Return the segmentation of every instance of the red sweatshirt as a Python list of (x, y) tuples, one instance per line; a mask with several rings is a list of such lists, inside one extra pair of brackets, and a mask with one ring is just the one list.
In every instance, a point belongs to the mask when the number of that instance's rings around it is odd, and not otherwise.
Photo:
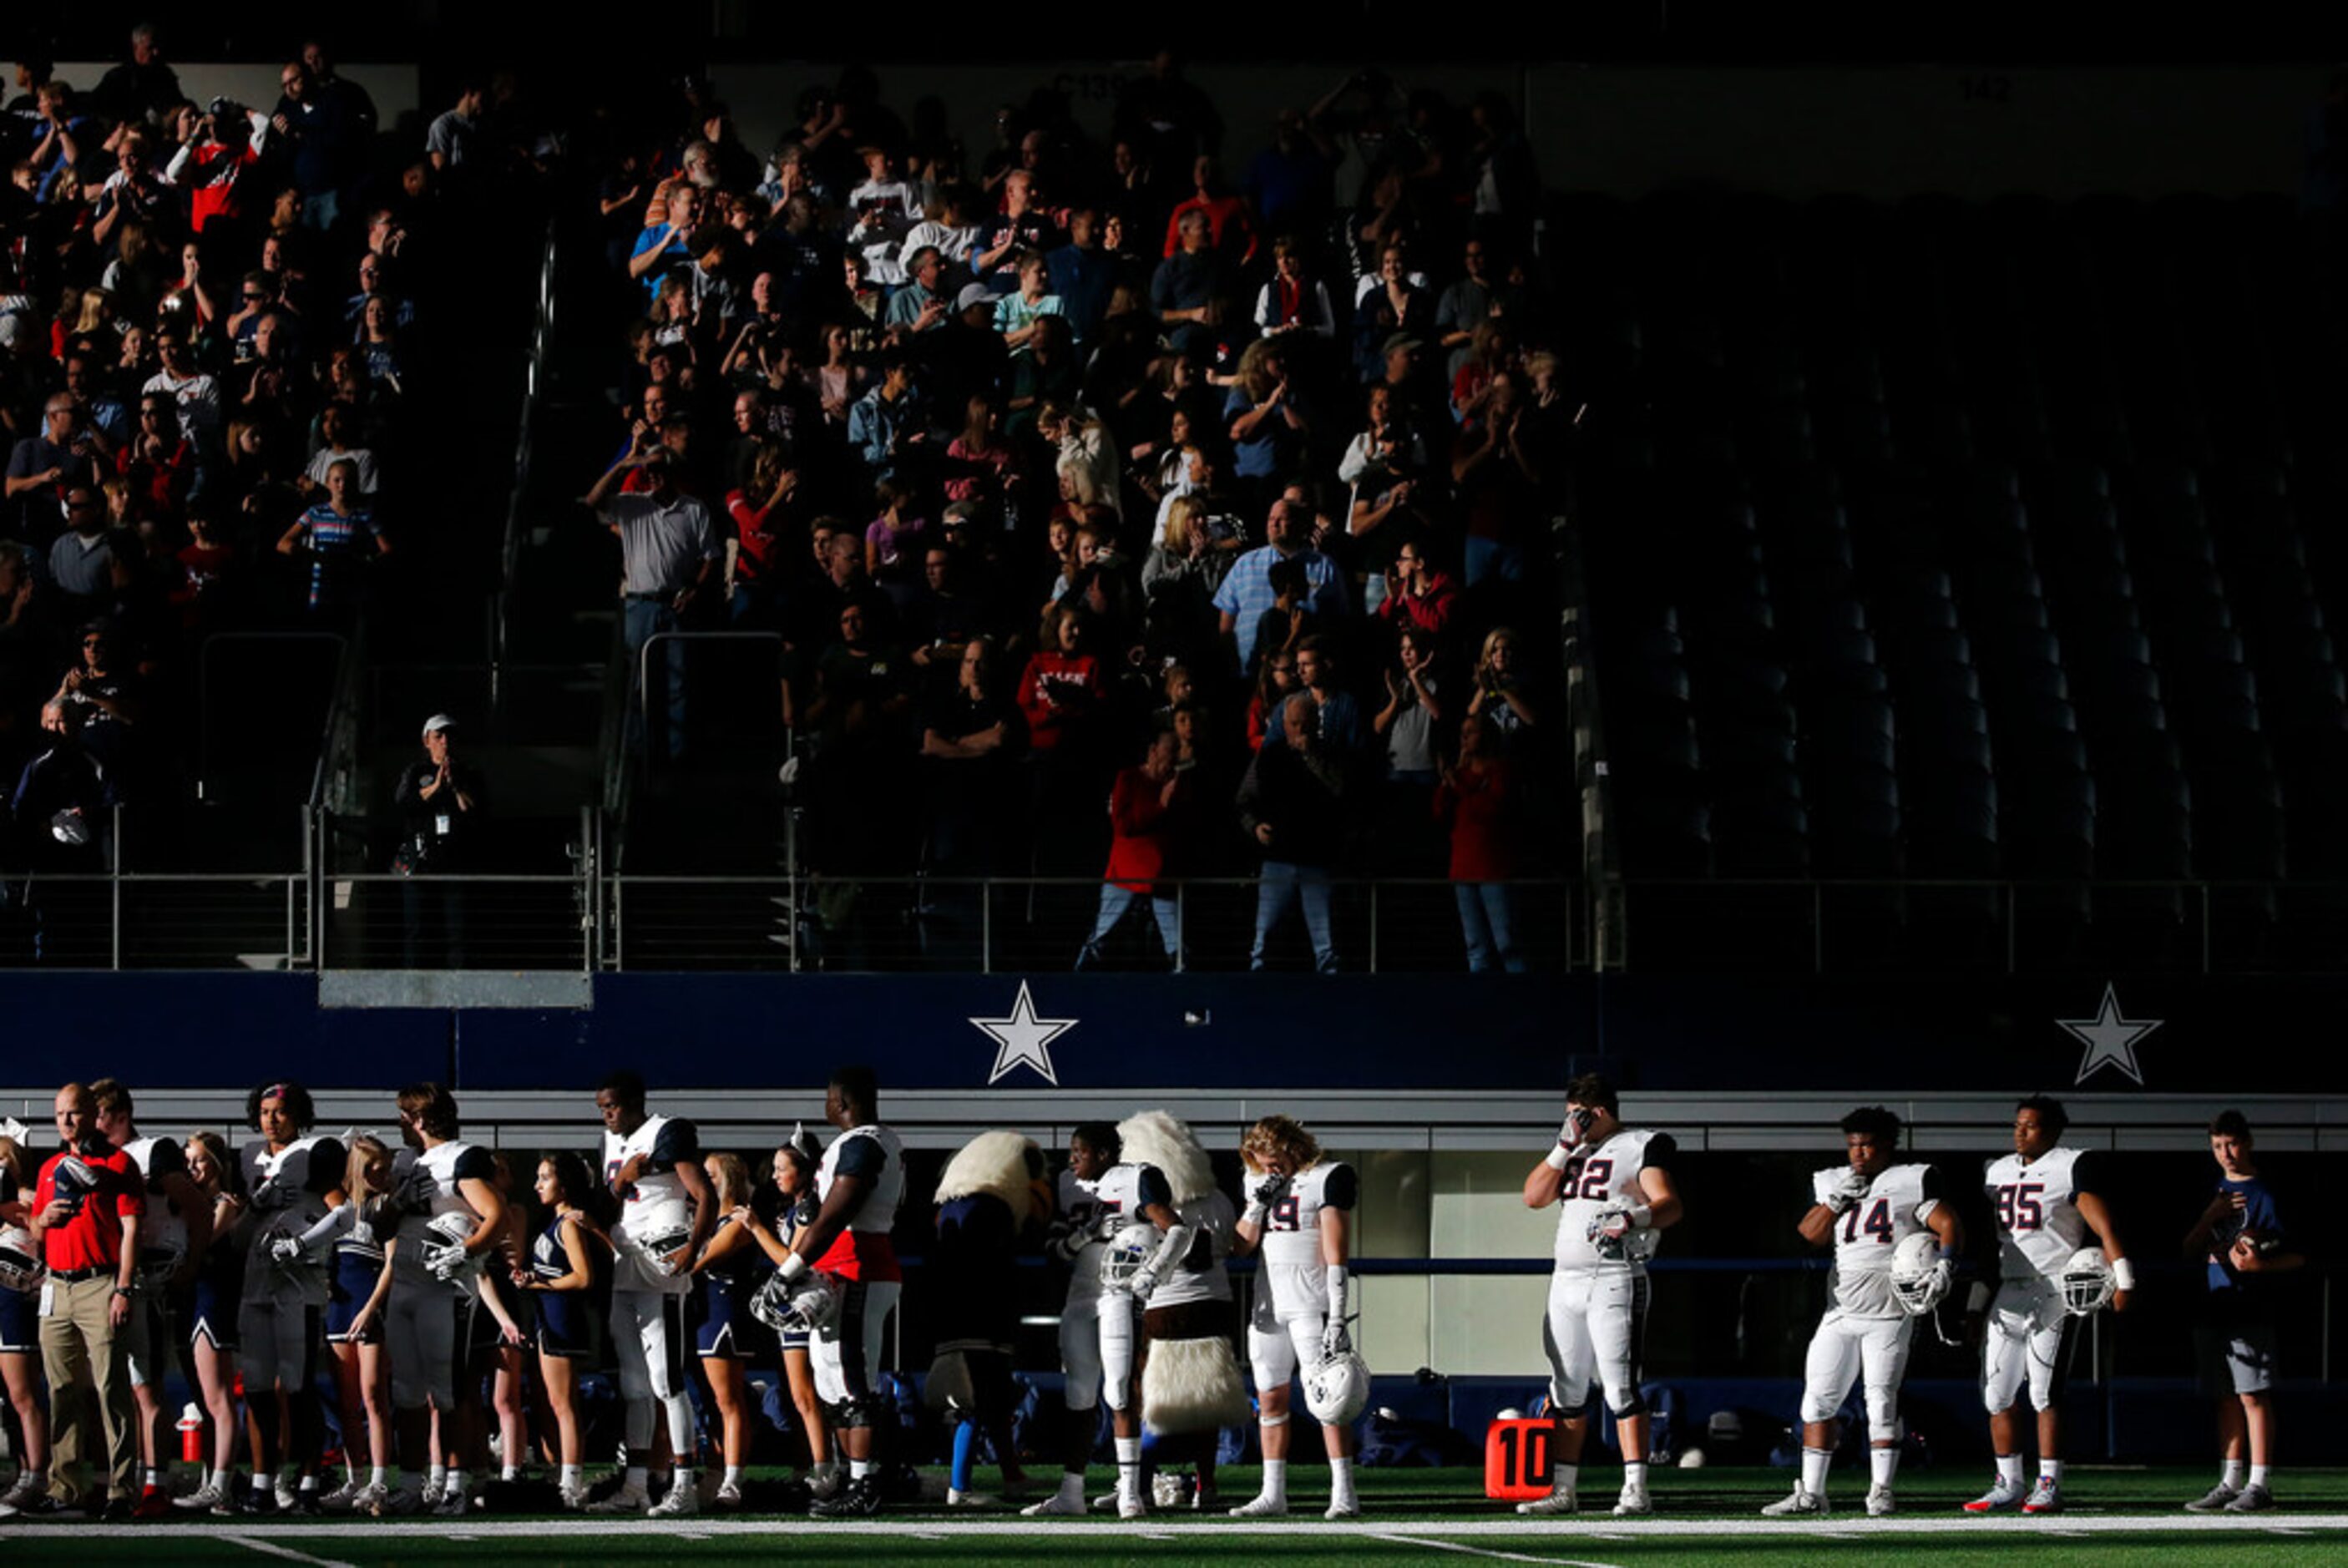
[(1123, 769), (1115, 779), (1110, 804), (1113, 836), (1105, 879), (1130, 892), (1148, 896), (1157, 893), (1156, 882), (1179, 862), (1178, 826), (1184, 787), (1178, 781), (1172, 806), (1161, 801), (1166, 781), (1151, 779), (1141, 767)]
[[(1069, 731), (1087, 722), (1107, 695), (1098, 658), (1089, 654), (1070, 655), (1056, 651), (1040, 651), (1032, 655), (1021, 677), (1016, 700), (1029, 725), (1031, 749), (1040, 753), (1055, 748)], [(1048, 691), (1057, 701), (1046, 700)]]
[(1450, 878), (1458, 882), (1508, 882), (1517, 874), (1516, 835), (1512, 820), (1516, 783), (1512, 766), (1499, 758), (1487, 758), (1478, 770), (1456, 769), (1438, 785), (1433, 802), (1434, 814), (1451, 830)]

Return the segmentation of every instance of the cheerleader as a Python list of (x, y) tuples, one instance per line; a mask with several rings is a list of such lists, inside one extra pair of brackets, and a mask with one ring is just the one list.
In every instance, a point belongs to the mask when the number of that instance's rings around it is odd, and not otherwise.
[(188, 1171), (200, 1193), (213, 1206), (208, 1243), (195, 1259), (195, 1283), (189, 1318), (186, 1364), (210, 1422), (214, 1454), (209, 1478), (195, 1492), (176, 1500), (178, 1507), (225, 1516), (234, 1512), (234, 1456), (238, 1429), (236, 1393), (239, 1322), (247, 1246), (246, 1207), (237, 1162), (219, 1132), (194, 1131), (184, 1145)]
[[(788, 1255), (801, 1230), (813, 1222), (817, 1213), (816, 1175), (820, 1156), (812, 1137), (798, 1130), (791, 1141), (777, 1149), (772, 1159), (772, 1176), (784, 1207), (772, 1228), (748, 1205), (735, 1209), (730, 1216), (747, 1229), (770, 1261), (778, 1265)], [(780, 1336), (780, 1358), (792, 1402), (809, 1448), (811, 1490), (818, 1498), (832, 1495), (839, 1482), (839, 1469), (831, 1458), (829, 1426), (825, 1408), (816, 1389), (808, 1332), (802, 1328)]]
[(37, 1357), (39, 1352), (37, 1306), (41, 1255), (25, 1227), (32, 1185), (26, 1154), (15, 1138), (0, 1135), (0, 1248), (6, 1255), (7, 1277), (0, 1277), (0, 1377), (21, 1425), (24, 1445), (15, 1482), (0, 1497), (0, 1519), (15, 1513), (48, 1511), (48, 1432)]
[(601, 1367), (611, 1284), (613, 1245), (592, 1205), (600, 1205), (607, 1192), (579, 1155), (566, 1151), (546, 1155), (538, 1165), (533, 1191), (550, 1218), (532, 1238), (529, 1266), (513, 1268), (510, 1278), (536, 1307), (536, 1345), (541, 1381), (557, 1427), (561, 1499), (565, 1509), (583, 1510), (588, 1494), (583, 1474), (582, 1423), (576, 1398), (580, 1374)]
[[(320, 1501), (328, 1509), (369, 1511), (385, 1494), (391, 1441), (388, 1372), (384, 1342), (384, 1308), (390, 1286), (393, 1219), (385, 1203), (392, 1179), (393, 1153), (380, 1139), (364, 1134), (349, 1140), (344, 1189), (352, 1198), (320, 1221), (315, 1246), (332, 1240), (333, 1260), (325, 1319), (326, 1339), (334, 1361), (347, 1480)], [(363, 1481), (357, 1438), (365, 1430), (369, 1470)]]
[(748, 1228), (732, 1216), (747, 1208), (752, 1193), (747, 1166), (738, 1155), (721, 1153), (708, 1156), (704, 1162), (722, 1218), (693, 1264), (697, 1306), (696, 1351), (719, 1418), (725, 1472), (715, 1503), (721, 1508), (740, 1508), (742, 1475), (749, 1444), (749, 1394), (744, 1367), (757, 1352), (759, 1326), (749, 1312), (754, 1267), (760, 1254)]

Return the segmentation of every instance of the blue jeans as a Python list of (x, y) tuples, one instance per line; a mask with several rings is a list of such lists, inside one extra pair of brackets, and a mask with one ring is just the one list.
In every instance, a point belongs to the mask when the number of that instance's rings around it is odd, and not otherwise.
[(1166, 954), (1178, 969), (1181, 966), (1179, 903), (1173, 897), (1139, 894), (1112, 882), (1103, 884), (1096, 926), (1080, 954), (1077, 966), (1081, 969), (1098, 960), (1100, 947), (1135, 903), (1147, 900), (1149, 913)]
[(1454, 891), (1467, 951), (1468, 966), (1471, 973), (1490, 973), (1495, 966), (1495, 956), (1506, 973), (1524, 974), (1528, 966), (1514, 944), (1512, 889), (1504, 882), (1455, 882)]
[[(630, 663), (629, 687), (631, 697), (626, 727), (626, 744), (632, 751), (644, 746), (644, 699), (638, 686), (643, 675), (643, 650), (654, 635), (682, 629), (678, 615), (668, 602), (630, 598), (623, 601), (623, 634)], [(672, 758), (683, 749), (685, 718), (685, 659), (684, 643), (673, 640), (665, 645), (660, 661), (664, 664), (667, 690), (666, 722), (662, 727), (656, 755)]]
[(1323, 867), (1266, 860), (1262, 866), (1251, 969), (1264, 969), (1267, 942), (1272, 931), (1301, 896), (1303, 916), (1320, 974), (1335, 973), (1338, 965), (1332, 936), (1331, 892), (1328, 873)]

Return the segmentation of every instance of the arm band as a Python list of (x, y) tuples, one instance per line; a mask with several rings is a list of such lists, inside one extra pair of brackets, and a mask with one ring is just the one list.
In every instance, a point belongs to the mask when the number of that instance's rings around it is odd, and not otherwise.
[(2123, 1257), (2110, 1259), (2116, 1285), (2117, 1291), (2133, 1291), (2136, 1287), (2136, 1276), (2132, 1263), (2129, 1259)]
[(804, 1255), (794, 1252), (778, 1266), (778, 1274), (788, 1284), (796, 1283), (809, 1272), (810, 1266)]
[(1562, 1171), (1568, 1163), (1570, 1157), (1567, 1147), (1561, 1142), (1552, 1148), (1543, 1162), (1551, 1169)]
[(1627, 1212), (1627, 1217), (1632, 1227), (1637, 1229), (1650, 1229), (1653, 1222), (1653, 1210), (1649, 1204), (1642, 1202), (1632, 1206)]

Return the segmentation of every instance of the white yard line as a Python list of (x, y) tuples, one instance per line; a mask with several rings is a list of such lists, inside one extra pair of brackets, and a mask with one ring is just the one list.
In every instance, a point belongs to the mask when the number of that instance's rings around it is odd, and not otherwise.
[(1475, 1546), (1427, 1537), (1377, 1532), (1371, 1539), (1421, 1549), (1434, 1549), (1497, 1560), (1549, 1565), (1552, 1568), (1617, 1568), (1613, 1564), (1518, 1553)]
[(257, 1553), (320, 1568), (354, 1568), (351, 1564), (330, 1559), (314, 1556), (247, 1535), (230, 1533), (221, 1537), (237, 1545)]

